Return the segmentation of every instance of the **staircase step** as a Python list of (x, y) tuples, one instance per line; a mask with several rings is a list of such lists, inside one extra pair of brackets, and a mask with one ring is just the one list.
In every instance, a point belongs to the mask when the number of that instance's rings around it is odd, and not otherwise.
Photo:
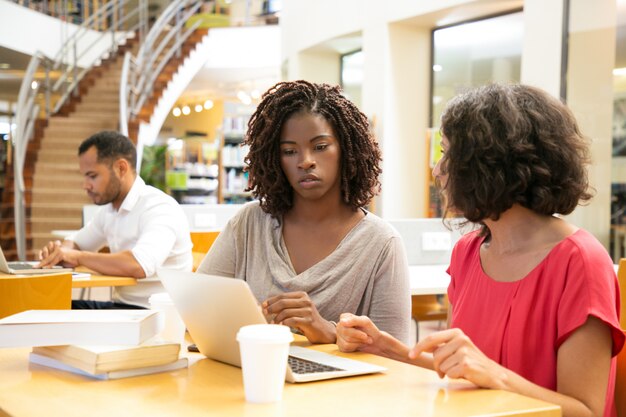
[(78, 167), (78, 160), (76, 154), (70, 150), (64, 149), (48, 149), (44, 150), (41, 150), (38, 155), (38, 163), (44, 163), (48, 162), (53, 163), (75, 163)]
[(33, 182), (33, 186), (39, 188), (49, 188), (58, 189), (61, 184), (64, 189), (68, 189), (73, 188), (82, 190), (83, 182), (83, 177), (79, 175), (39, 175), (34, 178)]
[(77, 105), (76, 110), (78, 112), (83, 111), (94, 112), (98, 112), (103, 111), (108, 113), (111, 112), (115, 112), (115, 113), (119, 112), (119, 102), (113, 101), (115, 102), (107, 102), (101, 101), (103, 102), (83, 102)]
[(68, 152), (72, 154), (76, 159), (78, 150), (81, 140), (73, 139), (67, 141), (57, 140), (59, 141), (47, 141), (43, 143), (40, 148), (40, 152), (44, 152), (55, 149), (58, 150), (63, 150)]
[(77, 158), (73, 163), (62, 163), (42, 162), (38, 162), (35, 169), (34, 176), (43, 175), (52, 175), (56, 174), (67, 175), (80, 175), (80, 174)]
[[(53, 131), (59, 129), (79, 129), (88, 128), (92, 129), (96, 127), (105, 127), (112, 123), (106, 121), (98, 120), (91, 120), (80, 118), (58, 117), (54, 117), (50, 119), (50, 123), (45, 132)], [(94, 102), (98, 102), (96, 99)]]
[(84, 204), (76, 203), (38, 203), (33, 205), (31, 210), (32, 216), (31, 218), (47, 218), (45, 217), (59, 218), (82, 219), (82, 212)]
[(35, 233), (41, 233), (39, 232), (49, 233), (54, 230), (78, 230), (82, 225), (82, 219), (83, 218), (79, 217), (75, 219), (65, 218), (36, 218), (32, 217), (31, 222), (32, 232)]

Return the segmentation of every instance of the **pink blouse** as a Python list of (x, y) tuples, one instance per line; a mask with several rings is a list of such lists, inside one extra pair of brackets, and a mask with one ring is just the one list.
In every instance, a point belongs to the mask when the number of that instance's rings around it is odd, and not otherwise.
[(493, 360), (533, 382), (548, 389), (556, 390), (556, 375), (557, 353), (560, 346), (577, 328), (584, 324), (590, 315), (602, 320), (611, 330), (613, 342), (613, 356), (604, 417), (614, 415), (615, 355), (623, 348), (625, 336), (619, 326), (619, 289), (612, 262), (603, 246), (589, 233), (581, 229), (557, 244), (540, 264), (522, 279), (514, 282), (497, 282), (484, 273), (480, 259), (480, 248), (484, 239), (476, 231), (465, 235), (455, 246), (448, 271), (451, 277), (448, 293), (453, 309), (451, 325), (463, 330), (481, 351)]

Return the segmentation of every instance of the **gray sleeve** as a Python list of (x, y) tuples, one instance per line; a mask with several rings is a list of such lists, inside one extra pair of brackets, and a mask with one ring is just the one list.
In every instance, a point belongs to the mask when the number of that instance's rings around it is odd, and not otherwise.
[(223, 230), (219, 234), (209, 251), (202, 261), (197, 270), (198, 273), (202, 273), (227, 277), (235, 277), (236, 265), (236, 256), (237, 258), (234, 225), (234, 219), (231, 219)]
[(387, 332), (407, 345), (409, 340), (411, 316), (411, 304), (409, 270), (404, 247), (399, 237), (392, 237), (387, 243), (379, 258), (379, 263), (373, 286), (369, 316), (379, 329)]

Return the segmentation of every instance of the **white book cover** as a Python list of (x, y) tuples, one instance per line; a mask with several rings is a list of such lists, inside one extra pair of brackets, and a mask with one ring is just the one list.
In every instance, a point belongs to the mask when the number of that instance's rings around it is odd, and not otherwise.
[(29, 353), (29, 362), (65, 371), (74, 373), (101, 380), (118, 379), (151, 374), (187, 368), (188, 364), (188, 359), (184, 357), (168, 364), (123, 370), (106, 372), (97, 374), (93, 374), (71, 366), (52, 358), (34, 353)]
[(163, 321), (158, 311), (146, 310), (30, 310), (0, 319), (0, 347), (27, 347), (77, 344), (78, 345), (137, 345), (159, 333), (163, 327)]

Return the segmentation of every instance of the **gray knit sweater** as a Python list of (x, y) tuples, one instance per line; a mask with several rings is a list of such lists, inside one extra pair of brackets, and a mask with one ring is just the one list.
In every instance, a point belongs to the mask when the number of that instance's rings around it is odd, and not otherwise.
[(408, 265), (402, 241), (393, 228), (380, 218), (367, 212), (365, 217), (347, 234), (335, 250), (327, 257), (300, 274), (295, 273), (282, 237), (282, 224), (261, 209), (258, 202), (251, 202), (241, 209), (220, 234), (197, 270), (202, 273), (239, 278), (247, 281), (259, 302), (283, 292), (305, 291), (313, 301), (322, 317), (328, 320), (337, 321), (341, 313), (347, 312), (370, 317), (377, 326), (407, 344), (410, 326), (410, 297)]

